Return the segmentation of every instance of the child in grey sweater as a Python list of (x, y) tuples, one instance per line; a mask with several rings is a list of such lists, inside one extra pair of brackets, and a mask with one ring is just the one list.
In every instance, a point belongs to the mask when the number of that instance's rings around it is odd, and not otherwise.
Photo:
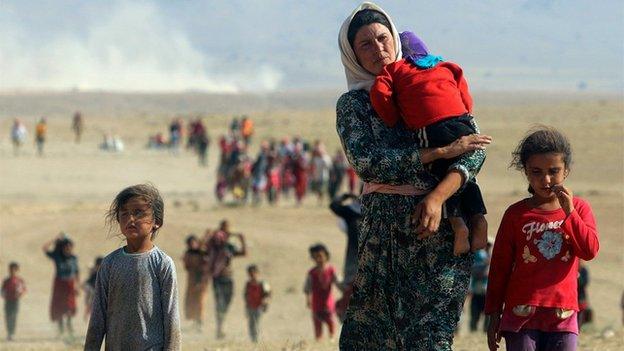
[(114, 251), (104, 258), (97, 276), (93, 306), (85, 343), (85, 350), (99, 350), (105, 337), (105, 350), (180, 350), (180, 328), (176, 274), (173, 260), (152, 243), (163, 222), (164, 204), (157, 189), (147, 183), (129, 187), (120, 192), (113, 202), (107, 215), (109, 226), (117, 221), (128, 245)]

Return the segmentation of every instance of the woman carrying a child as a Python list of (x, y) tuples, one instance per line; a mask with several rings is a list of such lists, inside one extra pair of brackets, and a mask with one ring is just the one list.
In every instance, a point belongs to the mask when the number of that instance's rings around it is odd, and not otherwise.
[[(414, 142), (416, 135), (400, 123), (392, 128), (386, 126), (371, 107), (369, 89), (384, 66), (401, 58), (401, 47), (398, 34), (391, 20), (382, 9), (372, 3), (364, 3), (354, 10), (340, 29), (339, 43), (349, 89), (337, 102), (337, 131), (350, 164), (365, 183), (362, 199), (362, 216), (358, 249), (359, 265), (354, 284), (354, 294), (350, 302), (340, 340), (340, 350), (451, 350), (453, 336), (468, 288), (472, 256), (465, 254), (457, 256), (453, 255), (454, 233), (448, 220), (442, 217), (442, 204), (479, 171), (485, 156), (483, 149), (490, 141), (489, 137), (476, 134), (462, 137), (445, 147), (421, 148)], [(432, 177), (425, 177), (426, 165), (437, 159), (448, 159), (460, 156), (443, 179), (437, 183)]]

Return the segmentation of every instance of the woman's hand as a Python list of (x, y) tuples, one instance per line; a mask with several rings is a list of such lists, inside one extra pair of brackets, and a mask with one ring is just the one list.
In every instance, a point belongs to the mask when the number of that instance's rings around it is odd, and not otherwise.
[(463, 136), (456, 140), (452, 143), (444, 147), (440, 148), (441, 157), (447, 159), (453, 158), (461, 155), (467, 152), (478, 150), (484, 150), (488, 144), (492, 142), (491, 136), (480, 134), (473, 134), (471, 135)]
[(556, 195), (560, 205), (567, 216), (571, 215), (569, 214), (574, 211), (573, 198), (573, 194), (571, 190), (562, 184), (558, 185), (553, 185), (552, 190)]
[(416, 207), (416, 209), (412, 217), (412, 224), (418, 223), (416, 230), (417, 238), (422, 239), (426, 238), (434, 234), (438, 230), (441, 219), (441, 210), (444, 200), (440, 198), (434, 193), (432, 192), (425, 197)]
[(487, 336), (488, 346), (490, 351), (495, 351), (498, 349), (501, 338), (501, 333), (499, 329), (500, 323), (500, 313), (496, 312), (496, 313), (489, 315), (489, 323), (487, 332)]
[(441, 219), (442, 209), (442, 204), (458, 190), (463, 182), (463, 174), (456, 170), (451, 170), (445, 177), (417, 206), (412, 219), (414, 223), (418, 221), (419, 225), (416, 229), (418, 239), (422, 239), (430, 236), (438, 230)]

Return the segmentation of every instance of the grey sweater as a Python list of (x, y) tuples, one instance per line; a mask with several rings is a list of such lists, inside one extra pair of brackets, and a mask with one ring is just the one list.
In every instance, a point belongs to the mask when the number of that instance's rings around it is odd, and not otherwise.
[(105, 257), (97, 275), (93, 305), (85, 343), (85, 350), (100, 350), (103, 339), (106, 335), (105, 350), (180, 350), (180, 327), (176, 273), (173, 260), (158, 248), (154, 247), (148, 252), (136, 254), (127, 254), (122, 247)]

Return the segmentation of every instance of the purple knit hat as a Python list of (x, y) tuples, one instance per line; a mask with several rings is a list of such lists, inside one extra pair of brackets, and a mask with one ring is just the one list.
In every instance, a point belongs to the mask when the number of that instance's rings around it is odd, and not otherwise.
[(403, 57), (407, 57), (409, 56), (415, 61), (429, 55), (429, 52), (424, 42), (417, 36), (412, 32), (408, 31), (404, 31), (399, 34), (402, 49)]

